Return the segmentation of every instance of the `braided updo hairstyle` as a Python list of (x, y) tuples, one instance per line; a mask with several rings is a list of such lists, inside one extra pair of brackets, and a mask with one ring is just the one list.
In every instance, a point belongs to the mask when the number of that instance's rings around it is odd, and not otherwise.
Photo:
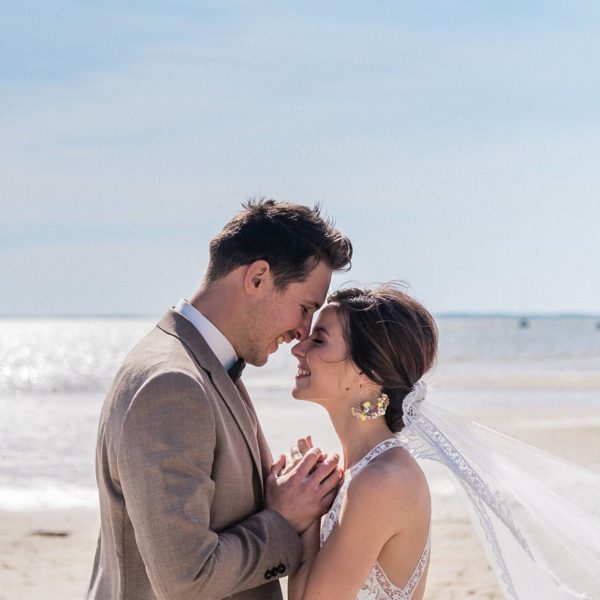
[(374, 289), (347, 288), (334, 292), (327, 301), (337, 303), (350, 358), (363, 373), (383, 389), (390, 401), (385, 417), (387, 425), (392, 432), (398, 432), (404, 427), (402, 401), (418, 380), (431, 369), (436, 359), (438, 338), (437, 327), (431, 314), (418, 302), (412, 298), (396, 283), (386, 283)]

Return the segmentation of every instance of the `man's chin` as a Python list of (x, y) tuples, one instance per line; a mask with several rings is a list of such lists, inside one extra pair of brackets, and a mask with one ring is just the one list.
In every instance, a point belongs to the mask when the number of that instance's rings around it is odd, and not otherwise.
[(249, 364), (256, 367), (261, 367), (267, 364), (269, 356), (262, 356), (260, 357), (253, 357), (252, 359), (245, 361)]

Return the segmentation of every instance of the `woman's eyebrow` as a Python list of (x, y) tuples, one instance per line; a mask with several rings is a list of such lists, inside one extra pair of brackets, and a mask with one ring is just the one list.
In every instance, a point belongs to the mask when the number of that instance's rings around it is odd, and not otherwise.
[(322, 333), (328, 336), (329, 336), (329, 334), (327, 330), (322, 326), (318, 326), (313, 329), (312, 333)]

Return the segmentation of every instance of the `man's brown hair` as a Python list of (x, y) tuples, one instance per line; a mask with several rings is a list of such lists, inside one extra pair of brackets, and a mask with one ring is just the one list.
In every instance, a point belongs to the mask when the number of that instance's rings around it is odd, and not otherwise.
[(283, 290), (290, 283), (304, 281), (320, 260), (324, 261), (333, 271), (348, 270), (351, 264), (352, 246), (350, 240), (335, 229), (331, 220), (323, 217), (318, 204), (312, 208), (302, 205), (261, 198), (253, 199), (242, 205), (244, 209), (230, 220), (210, 242), (210, 259), (206, 277), (207, 282), (214, 281), (226, 275), (236, 268), (262, 259), (269, 263), (275, 286)]

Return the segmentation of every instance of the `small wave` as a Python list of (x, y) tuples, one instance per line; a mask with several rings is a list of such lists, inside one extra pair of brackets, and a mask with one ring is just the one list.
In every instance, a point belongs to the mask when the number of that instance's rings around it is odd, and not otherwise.
[(28, 488), (5, 486), (0, 487), (0, 509), (11, 511), (18, 511), (79, 508), (96, 508), (98, 504), (98, 492), (94, 489), (86, 488), (70, 485), (49, 483), (41, 487), (32, 487)]

